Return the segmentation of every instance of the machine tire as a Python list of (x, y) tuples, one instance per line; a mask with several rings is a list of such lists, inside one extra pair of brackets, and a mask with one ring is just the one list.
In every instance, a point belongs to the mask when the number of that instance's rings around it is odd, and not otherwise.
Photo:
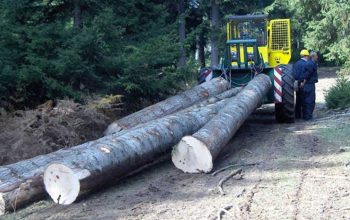
[(282, 103), (275, 103), (275, 116), (276, 120), (280, 123), (294, 123), (295, 121), (295, 97), (294, 82), (295, 80), (293, 74), (293, 65), (280, 65), (279, 68), (281, 68), (283, 73), (282, 78)]

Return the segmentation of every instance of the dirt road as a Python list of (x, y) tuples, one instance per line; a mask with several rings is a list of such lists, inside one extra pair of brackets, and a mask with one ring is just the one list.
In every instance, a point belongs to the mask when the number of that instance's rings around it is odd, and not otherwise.
[[(156, 165), (143, 172), (128, 178), (118, 184), (96, 193), (70, 206), (58, 206), (49, 201), (41, 201), (13, 214), (5, 216), (5, 219), (121, 219), (217, 219), (220, 209), (227, 208), (227, 212), (222, 212), (221, 219), (350, 219), (350, 168), (346, 166), (350, 161), (350, 114), (342, 115), (326, 112), (324, 102), (323, 92), (334, 83), (334, 69), (320, 69), (321, 78), (318, 86), (316, 120), (311, 122), (298, 121), (294, 124), (277, 124), (274, 119), (272, 106), (265, 106), (257, 111), (244, 125), (231, 141), (216, 163), (214, 170), (233, 164), (258, 163), (253, 166), (238, 166), (230, 170), (223, 171), (215, 176), (204, 174), (185, 174), (175, 168), (170, 161)], [(223, 184), (223, 189), (227, 195), (221, 196), (217, 189), (218, 182), (233, 170), (240, 168), (244, 169), (242, 175), (233, 177)]]

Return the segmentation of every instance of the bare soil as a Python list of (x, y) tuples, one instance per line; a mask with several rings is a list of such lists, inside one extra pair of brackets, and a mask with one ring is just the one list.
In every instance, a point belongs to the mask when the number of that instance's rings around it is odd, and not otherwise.
[[(326, 111), (323, 94), (335, 81), (335, 68), (320, 68), (320, 80), (317, 86), (317, 108), (315, 113), (316, 119), (311, 122), (298, 121), (294, 124), (277, 124), (274, 119), (273, 106), (264, 106), (256, 111), (232, 139), (216, 162), (214, 170), (233, 164), (239, 165), (213, 176), (209, 174), (185, 174), (175, 168), (170, 161), (163, 162), (111, 186), (101, 190), (69, 206), (56, 205), (50, 200), (41, 201), (15, 213), (4, 216), (4, 219), (144, 219), (217, 219), (221, 209), (226, 208), (227, 212), (221, 212), (221, 219), (350, 219), (350, 172), (349, 168), (350, 156), (350, 112), (340, 112)], [(220, 194), (217, 188), (218, 182), (233, 170), (243, 168), (242, 175), (237, 175), (229, 179), (223, 184), (224, 196)], [(258, 163), (253, 166), (243, 166), (249, 163)]]
[(0, 165), (12, 163), (39, 155), (46, 154), (57, 150), (63, 148), (74, 146), (103, 136), (103, 132), (108, 125), (113, 120), (93, 105), (81, 105), (69, 100), (62, 100), (56, 103), (49, 101), (32, 110), (21, 110), (10, 113), (5, 112), (4, 110), (0, 111)]

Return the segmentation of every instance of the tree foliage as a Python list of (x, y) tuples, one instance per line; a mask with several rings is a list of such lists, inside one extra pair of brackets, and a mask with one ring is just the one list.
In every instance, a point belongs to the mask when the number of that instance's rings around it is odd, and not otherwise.
[(304, 38), (305, 43), (307, 47), (320, 51), (328, 61), (333, 61), (338, 64), (345, 64), (349, 66), (350, 62), (350, 14), (350, 6), (348, 1), (338, 0), (323, 0), (321, 1), (317, 1), (311, 10), (318, 16), (308, 22), (308, 30)]
[(338, 78), (336, 84), (332, 86), (328, 92), (327, 92), (325, 97), (326, 103), (328, 108), (335, 109), (341, 109), (350, 108), (350, 82), (348, 78), (343, 74), (340, 73)]
[(24, 0), (2, 1), (0, 7), (1, 16), (0, 27), (1, 32), (0, 47), (4, 49), (0, 51), (0, 98), (20, 106), (33, 106), (46, 99), (69, 97), (79, 100), (87, 93), (107, 93), (118, 92), (132, 96), (155, 96), (162, 92), (166, 94), (173, 91), (166, 88), (174, 88), (174, 82), (182, 76), (176, 72), (177, 49), (176, 36), (174, 31), (175, 20), (171, 20), (166, 7), (156, 2), (140, 0), (132, 1), (121, 1), (117, 4), (113, 1), (95, 1), (91, 0), (79, 1), (81, 12), (82, 27), (78, 29), (74, 28), (72, 13), (74, 7), (73, 2), (60, 0), (52, 1)]
[[(116, 93), (135, 98), (142, 97), (149, 99), (156, 99), (173, 93), (188, 82), (190, 78), (195, 78), (195, 71), (200, 66), (204, 66), (210, 55), (210, 40), (214, 35), (218, 42), (219, 56), (223, 54), (225, 43), (225, 16), (229, 14), (240, 15), (265, 12), (272, 18), (292, 18), (294, 58), (298, 58), (298, 53), (302, 47), (316, 50), (323, 54), (326, 61), (349, 66), (350, 49), (349, 24), (350, 6), (346, 0), (268, 0), (238, 1), (215, 0), (219, 7), (219, 25), (214, 31), (210, 26), (212, 0), (183, 0), (179, 1), (139, 0), (121, 0), (117, 1), (107, 0), (2, 0), (0, 4), (0, 73), (0, 105), (4, 101), (18, 108), (26, 106), (32, 107), (48, 99), (55, 99), (67, 97), (82, 101), (85, 96), (93, 93), (102, 94)], [(179, 24), (185, 15), (186, 39), (179, 44)], [(186, 68), (177, 69), (180, 51), (185, 52)], [(184, 3), (185, 11), (180, 17), (178, 8), (180, 2)], [(199, 54), (200, 60), (196, 59), (196, 50)]]

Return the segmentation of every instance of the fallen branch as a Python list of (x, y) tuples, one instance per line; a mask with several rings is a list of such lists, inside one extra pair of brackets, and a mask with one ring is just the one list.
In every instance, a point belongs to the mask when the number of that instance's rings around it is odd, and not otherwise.
[(342, 176), (337, 176), (321, 175), (308, 175), (308, 177), (315, 178), (320, 178), (333, 179), (337, 179), (350, 180), (350, 177)]
[(229, 206), (227, 206), (225, 207), (220, 209), (218, 213), (217, 219), (220, 220), (221, 220), (221, 217), (223, 212), (233, 217), (236, 217), (227, 210), (230, 210), (232, 207), (232, 205)]
[(302, 159), (290, 159), (290, 161), (303, 162), (312, 162), (314, 161)]
[(350, 207), (343, 207), (345, 208), (341, 208), (340, 210), (350, 210)]
[(225, 192), (224, 192), (222, 187), (223, 183), (227, 181), (230, 178), (236, 175), (241, 173), (242, 171), (241, 167), (240, 169), (233, 171), (228, 175), (220, 180), (217, 186), (221, 195), (225, 195)]
[(229, 165), (218, 170), (212, 173), (212, 176), (214, 176), (219, 173), (233, 167), (240, 167), (249, 166), (253, 166), (257, 165), (261, 163), (261, 161), (253, 163), (239, 164), (235, 164)]
[(350, 161), (346, 163), (345, 166), (346, 167), (348, 167), (350, 165)]

